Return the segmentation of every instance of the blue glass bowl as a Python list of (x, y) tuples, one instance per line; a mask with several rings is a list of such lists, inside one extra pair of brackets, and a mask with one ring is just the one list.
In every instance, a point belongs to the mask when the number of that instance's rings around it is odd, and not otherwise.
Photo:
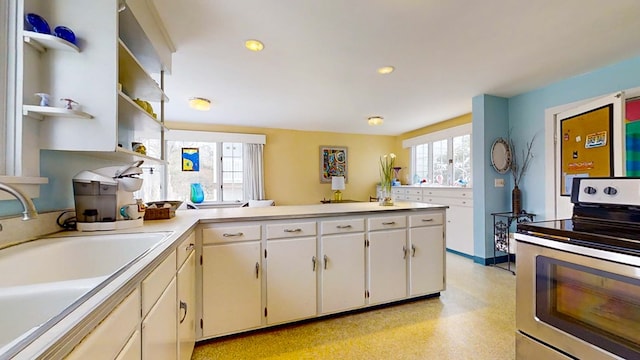
[(40, 16), (34, 13), (29, 13), (25, 15), (25, 29), (29, 31), (33, 31), (39, 33), (47, 34), (51, 34), (51, 30), (46, 20)]
[(70, 29), (64, 26), (57, 26), (54, 30), (54, 34), (58, 37), (76, 45), (76, 38), (74, 32)]

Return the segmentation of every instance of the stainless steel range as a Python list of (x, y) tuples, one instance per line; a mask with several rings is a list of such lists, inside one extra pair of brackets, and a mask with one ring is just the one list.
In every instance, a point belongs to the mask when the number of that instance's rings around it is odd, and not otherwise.
[(574, 178), (571, 197), (574, 207), (572, 219), (519, 224), (517, 233), (516, 318), (516, 359), (640, 359), (640, 178)]

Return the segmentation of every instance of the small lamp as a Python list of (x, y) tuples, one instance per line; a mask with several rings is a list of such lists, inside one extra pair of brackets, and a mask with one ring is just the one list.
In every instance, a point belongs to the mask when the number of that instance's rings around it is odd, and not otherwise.
[(332, 185), (331, 187), (333, 191), (334, 189), (334, 200), (337, 201), (342, 201), (342, 194), (341, 190), (345, 190), (345, 177), (343, 176), (333, 176), (332, 179)]

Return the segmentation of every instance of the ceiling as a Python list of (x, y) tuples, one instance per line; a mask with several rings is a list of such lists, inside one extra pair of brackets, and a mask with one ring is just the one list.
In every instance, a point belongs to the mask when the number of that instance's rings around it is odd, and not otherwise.
[[(165, 108), (165, 119), (169, 121), (351, 133), (395, 135), (471, 112), (472, 97), (481, 94), (509, 97), (640, 54), (640, 0), (482, 0), (316, 0), (153, 0), (176, 49), (171, 74), (165, 78), (165, 89), (170, 99)], [(188, 108), (189, 97), (204, 97), (212, 100), (212, 110), (204, 112)], [(260, 39), (265, 45), (263, 52), (251, 52), (243, 47), (246, 39)], [(384, 125), (368, 127), (366, 119), (375, 115), (384, 116)], [(387, 65), (395, 66), (396, 71), (388, 75), (378, 75), (376, 69)]]

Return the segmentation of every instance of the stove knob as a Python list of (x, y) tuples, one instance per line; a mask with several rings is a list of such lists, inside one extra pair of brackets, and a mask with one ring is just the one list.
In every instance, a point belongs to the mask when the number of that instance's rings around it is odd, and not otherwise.
[(584, 192), (587, 194), (592, 195), (596, 193), (597, 192), (596, 188), (589, 186), (588, 186), (584, 188)]
[(616, 195), (617, 193), (617, 189), (613, 187), (605, 187), (603, 191), (604, 191), (605, 194), (610, 195)]

